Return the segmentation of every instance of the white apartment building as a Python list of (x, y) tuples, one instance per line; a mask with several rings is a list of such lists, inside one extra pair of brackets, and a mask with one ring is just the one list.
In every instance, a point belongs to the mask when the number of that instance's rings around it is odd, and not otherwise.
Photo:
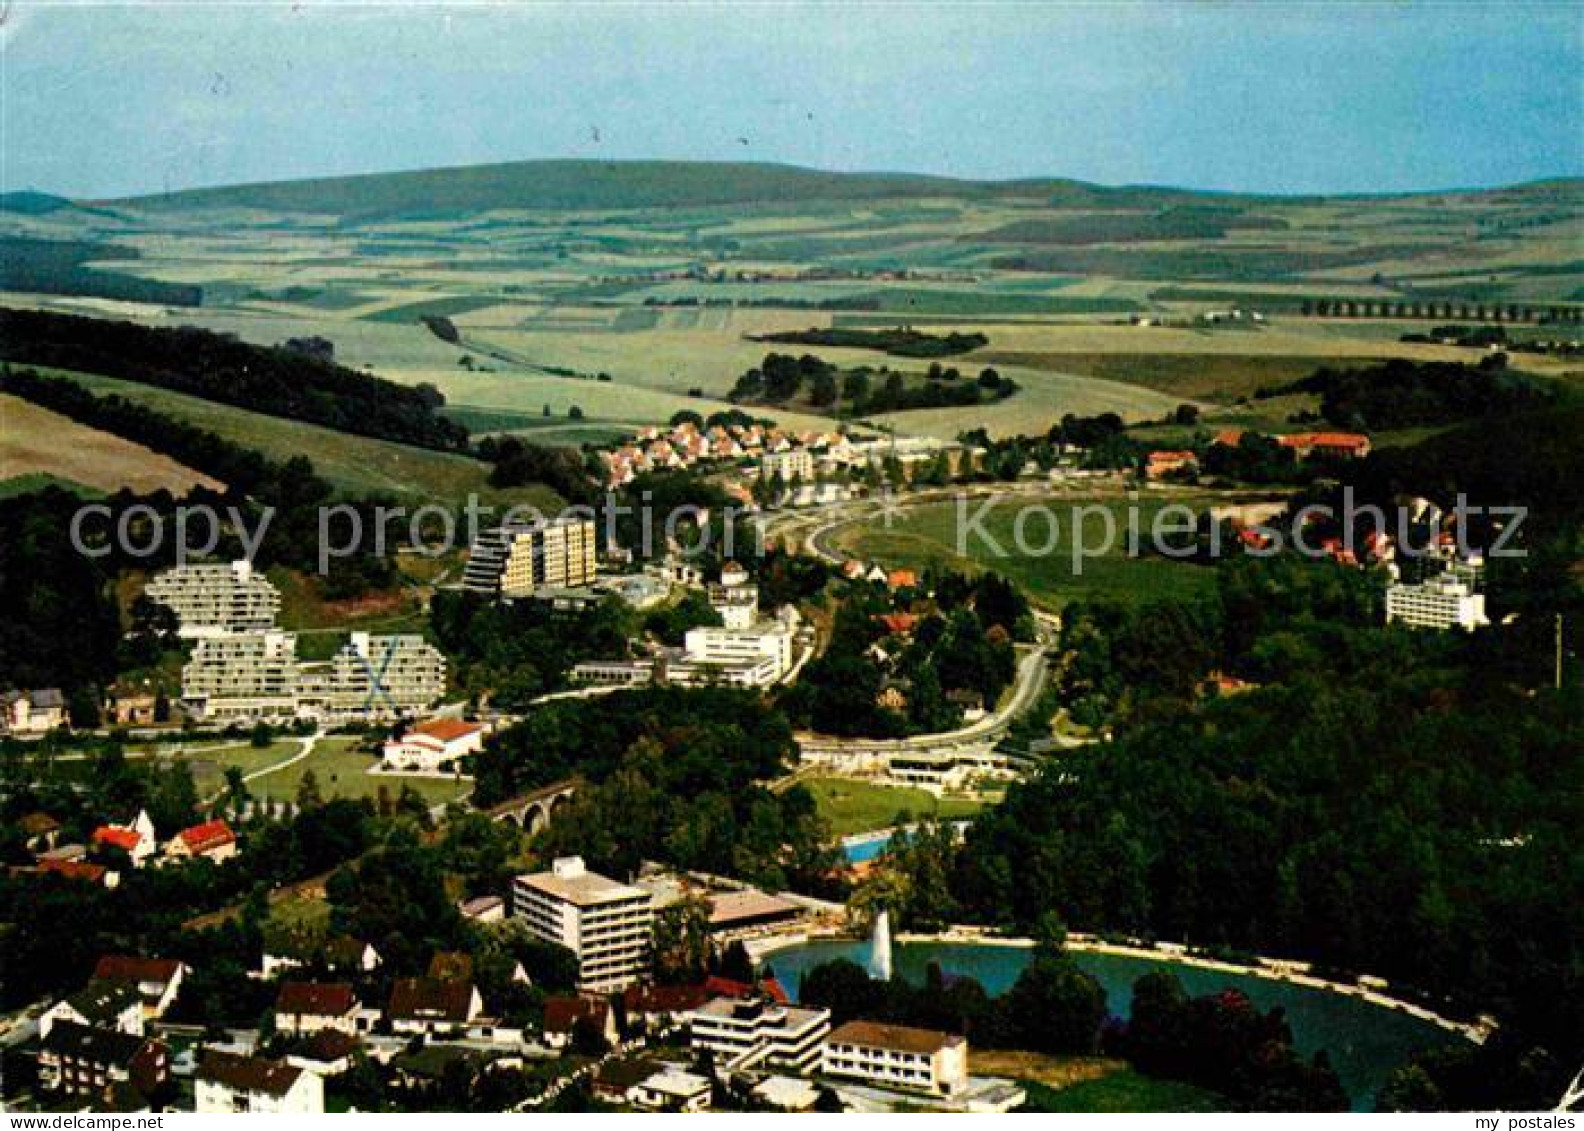
[(783, 481), (790, 483), (802, 479), (812, 479), (815, 473), (814, 456), (808, 449), (800, 448), (781, 452), (767, 453), (761, 457), (760, 468), (761, 479), (770, 480), (779, 476)]
[(508, 525), (481, 532), (475, 540), (461, 581), (464, 589), (509, 598), (531, 597), (540, 588), (574, 588), (588, 585), (594, 579), (596, 568), (596, 539), (593, 518), (564, 515), (554, 519)]
[(317, 1074), (285, 1062), (207, 1049), (195, 1076), (195, 1112), (199, 1114), (322, 1114), (324, 1110), (323, 1081)]
[(394, 718), (417, 713), (434, 705), (444, 695), (446, 666), (445, 656), (418, 634), (377, 636), (355, 631), (327, 665), (305, 666), (299, 685), (299, 712), (332, 720), (356, 721)]
[(588, 870), (580, 856), (555, 859), (551, 871), (517, 876), (513, 886), (512, 912), (535, 936), (570, 949), (579, 961), (578, 989), (606, 994), (626, 988), (647, 970), (652, 939), (654, 912), (652, 895), (646, 890), (615, 881)]
[(873, 1084), (940, 1095), (952, 1095), (964, 1089), (968, 1081), (968, 1045), (966, 1037), (936, 1031), (864, 1021), (847, 1022), (830, 1033), (824, 1048), (823, 1072), (829, 1076), (858, 1080)]
[(752, 670), (758, 674), (746, 685), (763, 686), (772, 683), (791, 667), (792, 659), (793, 633), (791, 625), (783, 621), (766, 619), (745, 628), (703, 626), (689, 630), (684, 637), (685, 658), (693, 664), (715, 666), (726, 672), (736, 669)]
[(182, 673), (182, 694), (184, 706), (197, 718), (216, 721), (287, 720), (296, 717), (299, 674), (295, 635), (276, 630), (260, 632), (200, 639)]
[(829, 1010), (782, 1005), (766, 1000), (719, 997), (685, 1014), (694, 1050), (710, 1049), (721, 1067), (734, 1071), (755, 1067), (782, 1067), (804, 1075), (820, 1068), (823, 1042), (830, 1031)]
[(427, 709), (442, 697), (445, 687), (445, 656), (416, 634), (381, 636), (353, 632), (348, 643), (327, 663), (304, 663), (297, 659), (295, 634), (272, 630), (201, 639), (183, 670), (183, 702), (190, 714), (207, 721), (288, 721), (299, 717), (338, 721), (388, 720)]
[(1470, 630), (1490, 624), (1485, 612), (1485, 594), (1476, 592), (1467, 578), (1450, 572), (1438, 574), (1419, 584), (1390, 583), (1386, 596), (1386, 623), (1401, 623), (1412, 627), (1440, 629), (1460, 628)]
[(280, 607), (280, 593), (266, 577), (254, 571), (248, 560), (226, 563), (189, 564), (162, 571), (147, 582), (145, 593), (150, 599), (171, 609), (178, 619), (180, 636), (184, 638), (203, 638), (238, 632), (264, 631), (273, 627)]

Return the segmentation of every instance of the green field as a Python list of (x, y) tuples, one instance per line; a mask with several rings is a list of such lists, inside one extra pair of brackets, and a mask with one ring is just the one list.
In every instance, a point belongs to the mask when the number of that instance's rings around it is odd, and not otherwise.
[[(1129, 555), (1125, 535), (1133, 523), (1145, 545), (1157, 516), (1168, 503), (1183, 503), (1198, 511), (1213, 501), (1206, 495), (1162, 495), (1150, 493), (1135, 500), (1054, 495), (1041, 502), (1000, 501), (973, 528), (964, 524), (966, 553), (958, 553), (959, 510), (955, 502), (906, 508), (887, 530), (883, 525), (857, 524), (840, 529), (834, 537), (844, 552), (855, 557), (895, 565), (993, 569), (1015, 581), (1041, 603), (1058, 606), (1075, 599), (1105, 597), (1130, 602), (1189, 598), (1213, 585), (1213, 572), (1205, 567), (1155, 556)], [(1030, 552), (1019, 552), (1015, 529), (1024, 511), (1024, 544)], [(1106, 541), (1107, 523), (1116, 534), (1107, 553), (1097, 554)], [(965, 514), (971, 518), (979, 514), (979, 503), (969, 500)], [(1075, 545), (1095, 554), (1074, 562)], [(1045, 518), (1047, 513), (1055, 517), (1055, 531)]]
[(430, 501), (461, 506), (472, 493), (491, 505), (526, 503), (544, 508), (558, 505), (555, 495), (538, 486), (499, 492), (487, 485), (488, 465), (466, 456), (439, 452), (349, 434), (245, 410), (162, 389), (108, 377), (61, 372), (101, 395), (112, 393), (211, 431), (230, 441), (254, 449), (280, 462), (304, 454), (313, 462), (316, 471), (337, 488), (350, 494), (377, 494), (393, 496), (412, 507)]
[(981, 801), (957, 797), (938, 797), (922, 789), (888, 786), (846, 778), (814, 777), (802, 781), (815, 798), (820, 814), (829, 822), (834, 835), (845, 836), (889, 827), (897, 823), (898, 814), (907, 813), (912, 820), (932, 816), (946, 819), (970, 816), (984, 806)]
[(378, 758), (363, 748), (363, 740), (344, 737), (321, 738), (308, 758), (249, 782), (249, 789), (255, 798), (282, 801), (294, 801), (302, 777), (311, 770), (314, 774), (323, 797), (376, 797), (382, 785), (393, 799), (405, 785), (409, 785), (433, 805), (461, 798), (472, 787), (470, 782), (396, 775), (372, 775), (367, 772)]
[[(1206, 424), (1277, 426), (1304, 404), (1238, 404), (1261, 386), (1284, 383), (1317, 367), (1382, 359), (1475, 360), (1479, 351), (1399, 340), (1441, 322), (1480, 320), (1475, 306), (1453, 314), (1427, 309), (1432, 302), (1576, 306), (1584, 292), (1584, 181), (1566, 180), (1482, 191), (1343, 198), (1260, 198), (1165, 188), (1099, 186), (1058, 179), (993, 184), (934, 177), (842, 174), (759, 164), (546, 161), (203, 190), (119, 203), (113, 212), (72, 209), (0, 221), (32, 238), (109, 242), (137, 252), (116, 269), (142, 278), (203, 288), (203, 306), (181, 310), (94, 297), (15, 295), (9, 301), (167, 325), (173, 318), (266, 345), (311, 334), (331, 341), (337, 361), (405, 384), (434, 384), (468, 427), (563, 444), (599, 442), (683, 410), (719, 411), (736, 378), (772, 348), (753, 335), (835, 325), (983, 331), (990, 343), (955, 360), (966, 373), (991, 364), (1020, 384), (1018, 395), (989, 407), (898, 412), (880, 421), (902, 433), (952, 438), (971, 426), (999, 435), (1044, 432), (1065, 414), (1117, 413), (1132, 422), (1158, 421), (1184, 401), (1202, 406)], [(471, 488), (467, 470), (366, 447), (351, 449), (292, 425), (329, 477), (348, 489), (453, 497)], [(1362, 316), (1313, 317), (1314, 299), (1400, 304)], [(1577, 360), (1525, 357), (1526, 370), (1580, 379)], [(443, 342), (418, 321), (427, 314), (452, 318), (463, 341)], [(874, 360), (859, 350), (812, 348), (838, 367)], [(826, 427), (818, 416), (773, 410), (777, 422), (800, 430)], [(1201, 316), (1238, 306), (1262, 316), (1211, 325)], [(278, 454), (291, 443), (254, 424), (242, 428)]]
[(1188, 1083), (1145, 1076), (1131, 1069), (1121, 1069), (1096, 1079), (1081, 1081), (1058, 1089), (1033, 1081), (1021, 1081), (1027, 1092), (1027, 1102), (1021, 1111), (1052, 1113), (1093, 1113), (1214, 1112), (1227, 1110), (1227, 1102), (1215, 1093)]

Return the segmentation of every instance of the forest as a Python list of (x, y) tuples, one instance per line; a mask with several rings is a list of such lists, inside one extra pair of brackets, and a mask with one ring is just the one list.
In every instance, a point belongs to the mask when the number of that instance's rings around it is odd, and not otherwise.
[(272, 415), (308, 422), (355, 434), (442, 450), (466, 450), (467, 429), (437, 413), (445, 400), (433, 386), (405, 386), (347, 368), (293, 349), (261, 347), (196, 327), (153, 328), (128, 322), (11, 308), (0, 309), (0, 356), (13, 362), (111, 376)]

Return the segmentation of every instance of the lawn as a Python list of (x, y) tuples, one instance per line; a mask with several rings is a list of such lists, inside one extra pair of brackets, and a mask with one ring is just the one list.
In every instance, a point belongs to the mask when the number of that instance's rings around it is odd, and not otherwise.
[(1058, 1089), (1032, 1081), (1023, 1081), (1028, 1097), (1023, 1111), (1054, 1113), (1096, 1113), (1215, 1112), (1228, 1110), (1227, 1102), (1217, 1094), (1187, 1083), (1144, 1076), (1131, 1069), (1123, 1069), (1098, 1078)]
[[(280, 462), (302, 454), (312, 461), (316, 471), (337, 488), (348, 493), (392, 496), (410, 507), (431, 501), (462, 506), (471, 492), (495, 506), (515, 501), (545, 507), (556, 500), (554, 494), (539, 486), (499, 492), (487, 486), (488, 465), (466, 456), (432, 451), (392, 442), (351, 435), (316, 426), (253, 412), (146, 385), (94, 375), (62, 373), (101, 395), (114, 393), (208, 430)], [(391, 524), (393, 534), (400, 524)]]
[(881, 785), (869, 782), (842, 778), (808, 778), (802, 782), (813, 795), (820, 813), (830, 824), (834, 835), (843, 836), (885, 828), (896, 824), (898, 815), (905, 812), (915, 819), (930, 816), (948, 819), (971, 816), (984, 806), (979, 800), (949, 796), (938, 797), (922, 789)]
[(300, 751), (300, 742), (292, 739), (280, 739), (259, 749), (244, 741), (216, 747), (206, 747), (200, 744), (183, 749), (175, 756), (188, 764), (200, 795), (206, 797), (216, 794), (224, 787), (224, 773), (230, 766), (237, 766), (246, 775), (278, 763)]
[[(1156, 556), (1132, 556), (1127, 551), (1125, 535), (1131, 522), (1139, 530), (1141, 545), (1146, 545), (1156, 517), (1168, 502), (1182, 502), (1198, 510), (1210, 505), (1209, 495), (1145, 496), (1135, 499), (1053, 496), (1043, 502), (1003, 501), (989, 509), (973, 528), (966, 524), (981, 513), (979, 503), (970, 499), (963, 510), (964, 554), (958, 554), (959, 504), (943, 503), (906, 509), (888, 530), (880, 525), (852, 525), (839, 530), (834, 538), (844, 551), (856, 557), (917, 568), (932, 566), (995, 570), (1019, 584), (1041, 603), (1059, 606), (1075, 599), (1107, 597), (1128, 602), (1190, 598), (1208, 590), (1215, 580), (1212, 569)], [(1015, 529), (1024, 511), (1024, 552), (1019, 552)], [(1108, 551), (1099, 553), (1106, 540), (1107, 516), (1116, 534)], [(1096, 554), (1074, 562), (1074, 550), (1092, 547)], [(1054, 532), (1045, 515), (1055, 516)], [(1084, 531), (1075, 545), (1074, 529)]]
[(38, 484), (52, 480), (70, 482), (109, 493), (126, 486), (142, 494), (166, 488), (179, 496), (195, 485), (218, 486), (217, 481), (190, 469), (169, 457), (115, 435), (89, 427), (18, 397), (0, 394), (0, 480), (22, 479)]
[(320, 792), (326, 798), (339, 796), (351, 798), (376, 797), (382, 785), (393, 799), (405, 784), (410, 785), (431, 804), (438, 804), (459, 798), (471, 789), (471, 782), (397, 775), (374, 775), (366, 772), (378, 759), (363, 748), (363, 739), (339, 736), (320, 739), (309, 758), (247, 783), (255, 798), (283, 801), (294, 801), (301, 780), (310, 769), (315, 775)]

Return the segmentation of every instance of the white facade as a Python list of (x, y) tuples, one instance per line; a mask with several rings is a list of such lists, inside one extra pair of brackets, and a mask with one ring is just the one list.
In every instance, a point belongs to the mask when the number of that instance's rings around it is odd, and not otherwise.
[(824, 1049), (823, 1070), (826, 1075), (857, 1080), (888, 1087), (927, 1092), (939, 1095), (951, 1095), (964, 1089), (968, 1081), (968, 1045), (965, 1037), (920, 1029), (862, 1021), (850, 1022), (831, 1032)]
[(431, 707), (445, 693), (445, 656), (417, 634), (377, 636), (353, 632), (347, 644), (328, 663), (304, 663), (297, 659), (295, 634), (272, 630), (201, 639), (183, 670), (183, 701), (194, 716), (209, 721), (289, 721), (300, 717), (349, 722), (395, 718)]
[(691, 629), (685, 634), (684, 649), (687, 660), (695, 665), (714, 665), (726, 671), (739, 668), (752, 670), (756, 675), (749, 685), (762, 686), (772, 683), (790, 668), (792, 661), (793, 632), (789, 625), (778, 620), (765, 620), (746, 628), (738, 629), (708, 626)]
[(163, 571), (152, 578), (145, 587), (145, 594), (152, 600), (171, 609), (178, 619), (180, 637), (203, 638), (238, 632), (262, 631), (273, 627), (280, 607), (280, 593), (267, 578), (253, 571), (250, 561), (242, 560), (229, 563), (184, 565)]
[(724, 585), (710, 587), (708, 595), (709, 604), (721, 618), (725, 628), (739, 631), (751, 628), (758, 616), (758, 590), (756, 586), (746, 584)]
[(513, 886), (513, 916), (524, 921), (532, 935), (567, 948), (579, 959), (578, 989), (603, 993), (618, 991), (635, 982), (648, 968), (654, 917), (653, 898), (649, 892), (588, 871), (580, 857), (558, 858), (549, 872), (517, 876)]
[(760, 460), (760, 477), (767, 480), (779, 477), (788, 483), (801, 479), (812, 479), (814, 475), (814, 459), (812, 453), (806, 449), (799, 448), (780, 452), (766, 453)]
[(653, 1110), (665, 1110), (689, 1112), (700, 1112), (709, 1109), (713, 1086), (707, 1078), (672, 1067), (668, 1067), (655, 1073), (628, 1090), (626, 1097), (633, 1106)]
[(322, 1114), (324, 1110), (323, 1080), (316, 1073), (285, 1063), (209, 1051), (195, 1078), (195, 1112), (199, 1114)]
[(823, 1042), (830, 1030), (829, 1010), (786, 1006), (763, 1000), (722, 998), (712, 1000), (686, 1015), (694, 1050), (707, 1049), (714, 1054), (720, 1066), (734, 1071), (758, 1066), (783, 1067), (803, 1074), (820, 1068)]
[(390, 768), (402, 770), (437, 771), (481, 748), (486, 730), (482, 724), (472, 724), (450, 719), (438, 719), (414, 727), (399, 739), (394, 739), (385, 743), (382, 750), (383, 760)]
[(1400, 623), (1415, 627), (1439, 629), (1461, 628), (1469, 631), (1489, 624), (1484, 605), (1484, 594), (1474, 591), (1468, 580), (1451, 573), (1442, 573), (1419, 584), (1392, 583), (1388, 587), (1386, 597), (1386, 623)]

